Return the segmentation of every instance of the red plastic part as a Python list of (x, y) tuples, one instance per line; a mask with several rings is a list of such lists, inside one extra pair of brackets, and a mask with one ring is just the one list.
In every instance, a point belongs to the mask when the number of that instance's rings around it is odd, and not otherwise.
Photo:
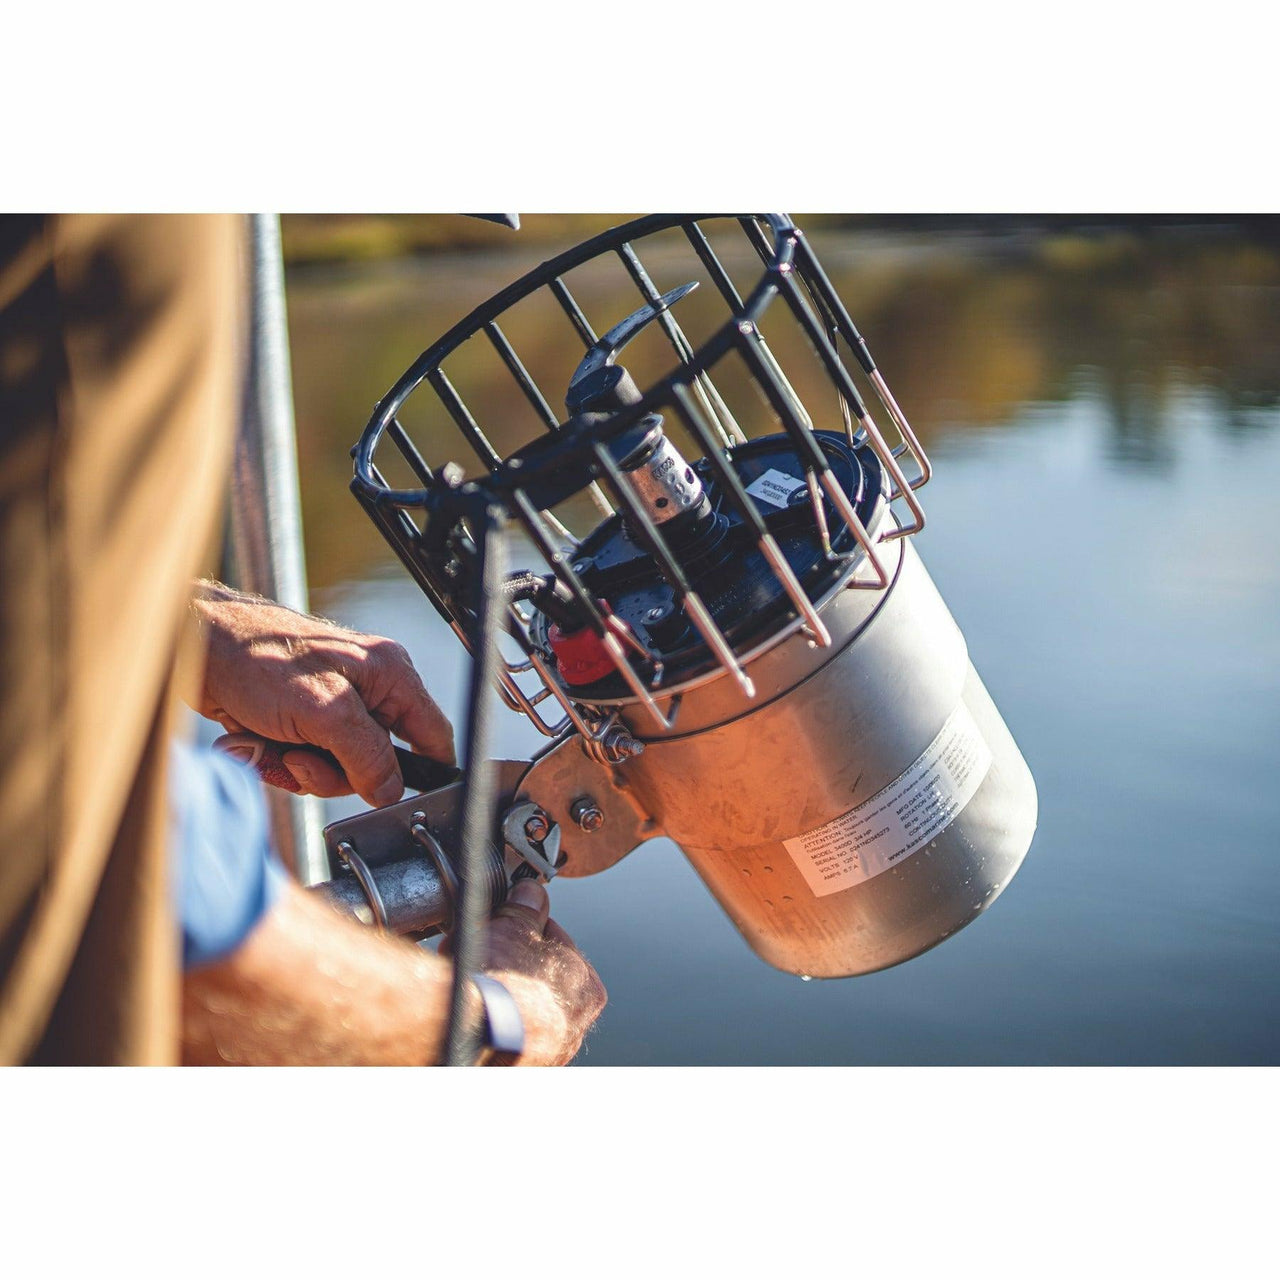
[[(600, 637), (588, 626), (566, 635), (554, 622), (548, 629), (548, 641), (555, 655), (560, 674), (567, 684), (577, 686), (593, 683), (614, 673), (616, 668)], [(601, 602), (609, 618), (607, 601)], [(625, 627), (625, 623), (617, 622), (618, 627)]]

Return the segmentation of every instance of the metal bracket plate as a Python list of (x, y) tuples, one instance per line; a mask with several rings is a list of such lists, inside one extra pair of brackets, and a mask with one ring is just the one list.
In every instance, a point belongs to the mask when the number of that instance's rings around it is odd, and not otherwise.
[[(411, 834), (414, 823), (420, 821), (445, 848), (455, 848), (465, 786), (463, 778), (435, 791), (417, 794), (383, 808), (368, 811), (328, 824), (323, 834), (332, 862), (339, 864), (338, 845), (345, 842), (354, 847), (366, 865), (373, 867), (419, 854), (421, 850)], [(529, 769), (529, 761), (495, 761), (498, 774), (498, 795), (503, 809), (509, 806), (522, 777)]]
[[(557, 873), (571, 878), (593, 875), (617, 863), (640, 844), (663, 833), (658, 823), (644, 811), (628, 785), (625, 765), (604, 766), (587, 757), (577, 735), (571, 735), (533, 761), (497, 761), (499, 808), (505, 816), (512, 807), (530, 801), (542, 810), (558, 830), (562, 852)], [(411, 832), (415, 824), (423, 825), (445, 849), (455, 848), (466, 779), (460, 779), (435, 791), (414, 795), (392, 805), (336, 821), (324, 829), (324, 838), (334, 865), (340, 865), (339, 845), (350, 845), (369, 868), (423, 853)], [(602, 816), (591, 831), (581, 828), (574, 814), (575, 803), (589, 798)]]
[[(572, 878), (590, 876), (611, 867), (643, 842), (663, 834), (661, 827), (643, 808), (628, 784), (625, 764), (603, 765), (587, 757), (576, 734), (555, 745), (535, 760), (519, 783), (515, 799), (534, 801), (560, 829), (563, 858), (558, 874)], [(590, 797), (603, 818), (591, 831), (580, 828), (573, 811), (575, 803)]]

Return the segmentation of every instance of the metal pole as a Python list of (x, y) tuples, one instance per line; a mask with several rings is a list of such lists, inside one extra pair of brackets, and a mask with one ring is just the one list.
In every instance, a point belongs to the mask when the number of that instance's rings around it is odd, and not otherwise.
[[(236, 445), (231, 492), (231, 534), (238, 586), (304, 613), (309, 608), (302, 526), (279, 217), (275, 215), (249, 214), (249, 330), (242, 417)], [(267, 788), (275, 845), (305, 886), (329, 879), (330, 871), (321, 832), (323, 822), (321, 805), (316, 797), (296, 797), (274, 788)]]

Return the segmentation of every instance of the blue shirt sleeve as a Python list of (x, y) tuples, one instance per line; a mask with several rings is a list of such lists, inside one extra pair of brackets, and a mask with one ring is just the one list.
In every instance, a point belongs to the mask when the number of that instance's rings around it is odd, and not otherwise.
[(261, 782), (248, 767), (220, 752), (175, 741), (170, 760), (170, 782), (172, 885), (182, 938), (184, 968), (188, 969), (218, 961), (236, 949), (281, 895), (289, 877), (272, 848)]

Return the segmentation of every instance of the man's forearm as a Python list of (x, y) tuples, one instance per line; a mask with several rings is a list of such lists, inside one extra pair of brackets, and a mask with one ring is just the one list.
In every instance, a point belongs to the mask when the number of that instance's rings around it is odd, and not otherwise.
[[(452, 962), (406, 942), (361, 927), (291, 883), (285, 894), (233, 955), (217, 964), (188, 973), (184, 982), (183, 1035), (184, 1060), (193, 1064), (291, 1065), (324, 1064), (433, 1064), (442, 1060), (452, 978)], [(505, 985), (520, 1009), (525, 1035), (522, 1065), (549, 1065), (570, 1062), (607, 1000), (598, 975), (550, 915), (546, 890), (535, 881), (518, 880), (488, 926), (485, 972)], [(479, 995), (475, 992), (473, 1013), (480, 1015)]]
[(188, 974), (183, 985), (183, 1060), (195, 1064), (290, 1065), (319, 1064), (422, 1064), (440, 1061), (448, 1010), (451, 969), (449, 963), (402, 940), (386, 937), (346, 920), (293, 884), (283, 897), (231, 958)]

